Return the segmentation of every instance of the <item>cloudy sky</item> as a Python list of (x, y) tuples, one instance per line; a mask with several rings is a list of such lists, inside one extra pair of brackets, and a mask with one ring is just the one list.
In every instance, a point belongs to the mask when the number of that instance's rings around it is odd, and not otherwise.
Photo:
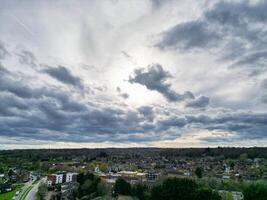
[(218, 0), (140, 0), (40, 1), (22, 0), (15, 1), (1, 0), (0, 8), (0, 149), (20, 148), (121, 147), (190, 147), (243, 146), (267, 146), (267, 1), (251, 0), (222, 1)]

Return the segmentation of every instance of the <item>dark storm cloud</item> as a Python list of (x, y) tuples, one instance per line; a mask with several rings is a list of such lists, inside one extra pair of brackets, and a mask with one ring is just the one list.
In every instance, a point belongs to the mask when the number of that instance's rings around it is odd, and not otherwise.
[(0, 40), (0, 60), (3, 59), (7, 58), (6, 57), (7, 55), (8, 57), (9, 53), (4, 43)]
[(150, 121), (153, 121), (155, 117), (153, 108), (150, 106), (142, 106), (137, 109), (139, 113), (143, 115), (144, 117)]
[[(267, 138), (266, 127), (267, 129), (267, 113), (255, 113), (249, 112), (237, 113), (233, 112), (231, 113), (226, 113), (215, 116), (203, 115), (199, 115), (195, 116), (191, 115), (179, 116), (172, 116), (163, 120), (158, 121), (157, 126), (157, 131), (161, 132), (166, 131), (171, 128), (192, 128), (200, 130), (218, 131), (223, 132), (230, 133), (233, 135), (231, 139), (233, 140), (252, 139), (263, 139)], [(212, 137), (205, 137), (200, 140), (206, 140), (207, 142), (212, 139), (217, 140), (221, 140), (226, 139), (223, 141), (228, 142), (226, 136), (219, 136), (215, 135)]]
[(35, 94), (36, 96), (35, 91), (34, 91), (29, 87), (27, 87), (19, 81), (16, 80), (11, 74), (11, 73), (4, 68), (0, 66), (0, 77), (1, 75), (0, 82), (0, 91), (6, 91), (14, 94), (19, 97), (24, 98), (32, 98)]
[[(233, 133), (236, 139), (248, 139), (267, 138), (266, 132), (267, 126), (267, 113), (239, 112), (227, 112), (220, 114), (212, 113), (214, 114), (192, 115), (176, 114), (172, 113), (166, 114), (156, 111), (152, 106), (143, 106), (136, 109), (125, 108), (109, 105), (100, 105), (93, 101), (85, 102), (81, 99), (74, 98), (70, 91), (59, 88), (54, 88), (48, 85), (44, 87), (35, 87), (24, 81), (26, 79), (15, 79), (17, 76), (4, 68), (0, 68), (0, 136), (7, 136), (15, 138), (28, 138), (40, 140), (66, 141), (75, 142), (95, 142), (112, 141), (116, 142), (121, 141), (129, 142), (148, 141), (158, 141), (162, 139), (172, 139), (179, 136), (166, 133), (171, 129), (178, 130), (176, 129), (198, 128), (199, 130), (222, 131)], [(199, 102), (198, 106), (203, 105)]]
[(184, 127), (187, 123), (187, 122), (186, 118), (182, 117), (175, 117), (173, 116), (164, 120), (159, 121), (157, 129), (157, 131), (164, 131), (170, 129), (172, 127), (180, 128)]
[(149, 65), (146, 69), (144, 68), (137, 69), (135, 70), (133, 75), (129, 77), (129, 82), (133, 84), (133, 83), (137, 83), (146, 87), (147, 89), (159, 92), (161, 94), (169, 101), (173, 102), (178, 101), (182, 101), (186, 99), (194, 99), (194, 95), (190, 92), (188, 91), (183, 94), (179, 94), (175, 92), (175, 91), (171, 89), (171, 84), (165, 82), (172, 77), (170, 73), (164, 70), (160, 64), (151, 64), (153, 65)]
[(197, 98), (188, 102), (186, 105), (187, 107), (198, 108), (202, 108), (207, 106), (208, 104), (209, 106), (210, 99), (208, 97), (204, 96), (201, 96)]
[(198, 19), (178, 24), (162, 34), (162, 39), (154, 46), (156, 46), (162, 49), (175, 49), (181, 51), (196, 50), (202, 50), (206, 51), (212, 48), (216, 48), (218, 53), (218, 60), (225, 61), (229, 61), (233, 62), (230, 66), (247, 67), (251, 70), (255, 70), (255, 68), (264, 68), (266, 71), (267, 46), (267, 32), (266, 28), (267, 18), (267, 1), (259, 1), (253, 4), (248, 1), (240, 1), (236, 2), (222, 1), (214, 5), (211, 9), (205, 10), (202, 16)]
[(264, 89), (267, 89), (267, 79), (264, 79), (261, 83), (261, 87)]
[(203, 115), (195, 117), (196, 116), (187, 116), (188, 123), (197, 124), (199, 124), (202, 128), (210, 130), (217, 130), (226, 131), (234, 133), (238, 136), (239, 139), (246, 139), (251, 138), (249, 139), (266, 138), (267, 136), (266, 131), (265, 131), (267, 127), (267, 114), (265, 113), (261, 113), (243, 112), (241, 113), (227, 113), (213, 117), (211, 117)]
[(33, 87), (25, 83), (20, 79), (16, 81), (13, 74), (1, 67), (0, 101), (0, 135), (4, 136), (29, 138), (41, 140), (68, 141), (80, 142), (97, 141), (109, 141), (110, 135), (117, 134), (121, 134), (127, 137), (132, 134), (143, 133), (153, 128), (154, 125), (144, 124), (144, 118), (139, 116), (137, 111), (128, 109), (124, 110), (110, 106), (98, 106), (93, 102), (86, 103), (78, 99), (74, 99), (69, 91), (47, 86), (39, 88)]
[(261, 102), (263, 103), (266, 103), (267, 105), (267, 93), (265, 96), (264, 94), (261, 98)]
[(46, 73), (57, 80), (63, 83), (74, 86), (82, 89), (83, 87), (83, 85), (81, 79), (78, 77), (74, 76), (70, 70), (63, 66), (60, 66), (56, 67), (48, 67), (42, 71), (45, 73)]
[(233, 67), (237, 67), (241, 66), (245, 67), (247, 66), (249, 67), (253, 65), (255, 69), (258, 68), (264, 68), (266, 66), (267, 56), (267, 51), (262, 51), (264, 52), (259, 52), (248, 54), (250, 55), (245, 55), (240, 59), (236, 61), (236, 62), (231, 65)]
[(23, 99), (20, 98), (12, 94), (5, 92), (0, 92), (0, 116), (15, 116), (18, 112), (20, 110), (24, 110), (28, 109), (28, 106)]
[(32, 52), (25, 50), (22, 51), (18, 54), (17, 54), (19, 57), (19, 61), (21, 64), (28, 65), (34, 68), (37, 66), (37, 61), (35, 56)]
[(263, 90), (262, 94), (263, 93), (264, 94), (260, 97), (262, 98), (260, 99), (262, 103), (267, 104), (267, 79), (265, 79), (261, 81), (261, 87)]
[(167, 31), (167, 32), (163, 33), (163, 39), (156, 46), (162, 49), (169, 48), (178, 49), (189, 50), (193, 48), (199, 48), (210, 47), (216, 43), (218, 38), (219, 38), (219, 35), (214, 31), (209, 30), (207, 25), (203, 22), (199, 21), (194, 21), (190, 22), (179, 24)]

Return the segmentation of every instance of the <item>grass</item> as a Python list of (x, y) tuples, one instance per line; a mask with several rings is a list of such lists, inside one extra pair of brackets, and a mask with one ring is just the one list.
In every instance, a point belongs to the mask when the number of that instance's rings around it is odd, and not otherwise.
[(37, 193), (35, 200), (36, 199), (37, 200), (41, 200), (41, 198), (40, 194)]
[(3, 200), (11, 200), (17, 191), (19, 191), (23, 185), (21, 184), (19, 185), (17, 185), (16, 188), (9, 192), (8, 192), (1, 194), (0, 195), (0, 199)]
[(33, 183), (32, 184), (32, 185), (36, 184), (39, 180), (38, 178), (36, 179), (35, 179)]

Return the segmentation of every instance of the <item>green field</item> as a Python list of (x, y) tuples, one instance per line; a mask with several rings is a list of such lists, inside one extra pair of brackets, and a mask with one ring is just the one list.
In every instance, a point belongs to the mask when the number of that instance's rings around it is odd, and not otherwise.
[(18, 190), (20, 190), (23, 185), (21, 184), (22, 185), (17, 185), (15, 189), (11, 191), (6, 193), (0, 194), (0, 199), (3, 200), (11, 200), (12, 198)]

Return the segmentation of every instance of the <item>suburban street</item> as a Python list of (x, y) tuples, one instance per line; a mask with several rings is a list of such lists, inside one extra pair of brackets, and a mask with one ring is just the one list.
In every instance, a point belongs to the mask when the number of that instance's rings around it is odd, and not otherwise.
[[(35, 200), (36, 193), (38, 192), (38, 187), (40, 183), (41, 182), (45, 180), (43, 179), (42, 179), (37, 182), (34, 181), (36, 181), (36, 177), (34, 176), (33, 175), (33, 179), (32, 179), (26, 183), (25, 184), (22, 188), (20, 193), (18, 194), (20, 195), (15, 196), (14, 200)], [(28, 193), (28, 194), (25, 193), (29, 192)]]
[(21, 189), (19, 195), (15, 197), (15, 200), (19, 200), (22, 199), (23, 194), (25, 193), (28, 188), (32, 185), (33, 181), (32, 180), (26, 183), (25, 184)]
[(27, 195), (25, 199), (26, 200), (35, 200), (36, 193), (38, 192), (38, 188), (40, 184), (43, 180), (42, 178), (41, 180), (40, 180), (36, 183), (33, 185), (33, 187)]

